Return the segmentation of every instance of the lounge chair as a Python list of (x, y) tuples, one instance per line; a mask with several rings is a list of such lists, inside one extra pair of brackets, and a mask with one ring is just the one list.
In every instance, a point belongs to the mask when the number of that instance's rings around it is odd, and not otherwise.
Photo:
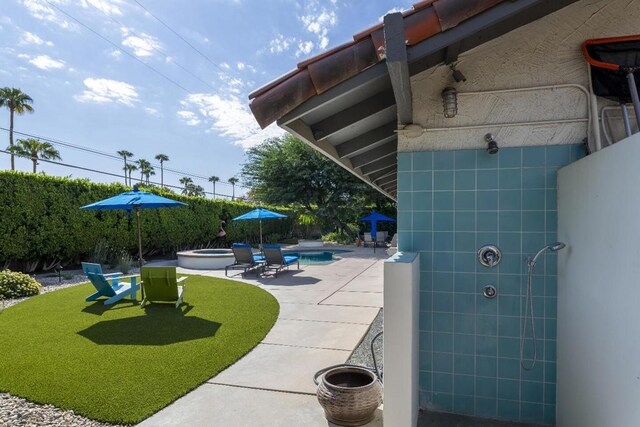
[(261, 255), (254, 255), (250, 244), (232, 243), (232, 249), (235, 259), (234, 263), (225, 267), (225, 276), (227, 276), (228, 270), (243, 270), (243, 274), (245, 274), (249, 271), (255, 269), (258, 276), (265, 264), (265, 258)]
[(119, 272), (117, 273), (103, 274), (103, 272), (100, 264), (94, 263), (81, 262), (82, 268), (85, 275), (87, 275), (90, 273), (102, 275), (109, 280), (114, 279), (114, 284), (118, 282), (117, 278), (123, 275)]
[(176, 267), (143, 267), (141, 271), (142, 284), (144, 292), (144, 298), (141, 305), (142, 309), (147, 303), (156, 302), (174, 302), (177, 309), (184, 299), (184, 295), (185, 285), (180, 286), (179, 284), (184, 281), (186, 277), (177, 278)]
[(277, 277), (279, 271), (289, 267), (290, 265), (297, 264), (297, 268), (299, 269), (299, 256), (284, 255), (281, 246), (277, 245), (263, 245), (263, 250), (266, 260), (266, 264), (265, 269), (275, 271), (275, 276)]
[[(110, 279), (107, 275), (88, 272), (87, 276), (95, 288), (97, 292), (85, 298), (85, 302), (94, 301), (101, 297), (108, 297), (104, 302), (104, 305), (112, 304), (122, 299), (127, 296), (131, 296), (132, 300), (136, 301), (136, 294), (139, 287), (136, 283), (136, 276), (123, 276)], [(118, 281), (127, 278), (132, 280), (129, 282), (120, 282)], [(112, 283), (108, 282), (112, 279)]]

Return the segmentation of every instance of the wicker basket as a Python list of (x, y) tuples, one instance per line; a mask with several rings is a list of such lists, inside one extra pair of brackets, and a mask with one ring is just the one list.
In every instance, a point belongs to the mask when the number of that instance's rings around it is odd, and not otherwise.
[(324, 410), (328, 421), (341, 426), (360, 426), (368, 423), (374, 418), (376, 410), (382, 402), (382, 386), (376, 375), (368, 369), (350, 366), (340, 366), (326, 371), (322, 376), (317, 389), (317, 398)]

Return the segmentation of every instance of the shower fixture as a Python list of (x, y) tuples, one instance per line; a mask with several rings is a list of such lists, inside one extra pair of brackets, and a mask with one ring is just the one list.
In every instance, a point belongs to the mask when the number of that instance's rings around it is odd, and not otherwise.
[[(532, 286), (533, 272), (539, 257), (548, 251), (555, 252), (562, 250), (566, 247), (565, 243), (559, 242), (555, 242), (540, 249), (533, 258), (527, 257), (528, 277), (526, 292), (525, 309), (520, 340), (520, 364), (523, 369), (529, 371), (533, 369), (537, 362), (537, 348), (535, 326), (533, 311), (534, 310), (532, 292)], [(527, 334), (527, 320), (530, 316), (531, 330), (531, 337), (533, 345), (533, 363), (529, 366), (526, 365), (524, 357), (524, 346)]]
[(449, 65), (449, 66), (452, 71), (452, 75), (454, 79), (457, 83), (464, 82), (467, 80), (465, 76), (461, 71), (456, 68), (456, 64), (454, 63)]
[(502, 258), (502, 252), (497, 246), (493, 245), (485, 245), (479, 249), (477, 253), (478, 261), (484, 266), (490, 268), (497, 266), (500, 262)]
[(485, 140), (487, 143), (487, 152), (491, 155), (497, 154), (499, 150), (499, 148), (496, 140), (493, 134), (490, 133), (485, 135)]

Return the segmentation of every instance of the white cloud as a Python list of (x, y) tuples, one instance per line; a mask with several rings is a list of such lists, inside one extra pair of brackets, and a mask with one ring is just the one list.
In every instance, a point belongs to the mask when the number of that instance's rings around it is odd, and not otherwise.
[(103, 13), (107, 15), (116, 15), (120, 16), (123, 14), (117, 4), (122, 4), (122, 0), (82, 0), (82, 6), (86, 8), (91, 6), (97, 9)]
[(60, 69), (64, 67), (65, 63), (61, 60), (57, 60), (53, 59), (47, 55), (39, 55), (29, 60), (29, 64), (30, 63), (40, 69), (45, 70), (56, 69)]
[(109, 54), (111, 57), (117, 60), (121, 58), (123, 52), (117, 49), (114, 49), (110, 51)]
[(24, 45), (30, 44), (39, 45), (46, 45), (50, 47), (54, 46), (53, 42), (44, 40), (36, 34), (26, 31), (21, 34), (19, 45)]
[(138, 94), (134, 86), (123, 82), (107, 79), (86, 78), (83, 82), (87, 89), (80, 94), (75, 96), (75, 99), (80, 102), (106, 103), (113, 102), (119, 103), (128, 106), (133, 106), (134, 102), (138, 102)]
[(404, 11), (404, 9), (400, 7), (394, 7), (386, 12), (384, 15), (379, 17), (379, 21), (382, 22), (384, 18), (385, 15), (393, 13), (402, 12)]
[(223, 69), (228, 70), (231, 68), (229, 64), (225, 62), (222, 62), (220, 65)]
[[(185, 120), (199, 120), (208, 125), (210, 129), (231, 140), (231, 142), (242, 147), (246, 150), (257, 145), (266, 139), (283, 135), (284, 131), (273, 125), (261, 131), (246, 103), (235, 95), (222, 96), (215, 94), (198, 93), (187, 96), (181, 103), (185, 109), (177, 113)], [(196, 109), (197, 113), (187, 110), (187, 108)]]
[[(55, 24), (65, 29), (72, 30), (76, 30), (77, 26), (68, 20), (54, 8), (47, 4), (39, 0), (22, 0), (23, 5), (34, 18)], [(67, 0), (50, 0), (53, 5), (67, 5)]]
[(238, 62), (237, 65), (238, 70), (244, 70), (246, 65), (242, 62)]
[(272, 53), (281, 53), (288, 50), (296, 40), (296, 39), (292, 37), (286, 38), (283, 34), (279, 34), (269, 42), (269, 51)]
[(121, 28), (124, 38), (122, 42), (122, 46), (128, 47), (133, 50), (134, 54), (139, 57), (149, 57), (154, 55), (154, 50), (160, 50), (162, 46), (155, 37), (144, 33), (140, 33), (133, 35), (131, 29), (125, 27)]
[[(303, 54), (309, 54), (314, 47), (324, 50), (328, 47), (330, 41), (328, 36), (329, 30), (336, 26), (338, 21), (336, 10), (336, 1), (332, 1), (329, 7), (322, 5), (316, 0), (312, 0), (305, 3), (305, 14), (299, 17), (307, 31), (317, 37), (317, 41), (307, 53), (302, 47), (302, 41), (298, 45), (298, 50), (296, 56)], [(308, 42), (306, 42), (303, 47), (308, 48)]]
[(150, 107), (144, 107), (144, 111), (148, 114), (154, 116), (159, 117), (160, 115), (159, 111), (157, 109)]
[(201, 121), (196, 114), (190, 111), (184, 110), (182, 110), (177, 112), (178, 117), (180, 117), (187, 125), (191, 126), (195, 126), (200, 125)]
[(302, 41), (298, 43), (298, 48), (295, 54), (297, 58), (298, 57), (303, 55), (307, 55), (311, 53), (314, 47), (314, 43), (311, 41)]

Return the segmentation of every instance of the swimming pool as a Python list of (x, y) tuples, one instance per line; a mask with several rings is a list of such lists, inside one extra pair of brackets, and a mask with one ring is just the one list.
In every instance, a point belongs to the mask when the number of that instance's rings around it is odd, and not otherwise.
[(287, 255), (299, 256), (301, 264), (310, 265), (316, 265), (329, 264), (340, 257), (334, 257), (335, 254), (347, 253), (352, 251), (349, 250), (335, 249), (320, 249), (316, 250), (297, 250), (289, 251), (285, 250), (284, 253)]

